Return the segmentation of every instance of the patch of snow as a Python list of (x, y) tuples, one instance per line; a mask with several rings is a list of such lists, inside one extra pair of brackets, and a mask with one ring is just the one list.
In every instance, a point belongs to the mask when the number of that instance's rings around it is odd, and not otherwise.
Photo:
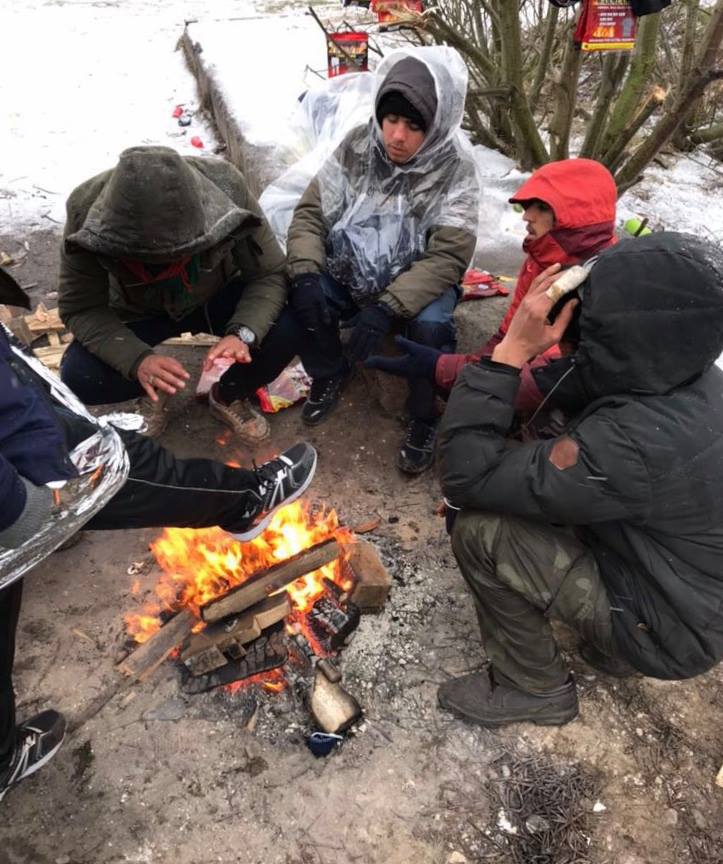
[(664, 169), (656, 164), (650, 166), (645, 173), (644, 179), (625, 193), (618, 202), (618, 219), (620, 223), (633, 216), (648, 217), (650, 227), (654, 230), (674, 230), (693, 234), (723, 244), (723, 208), (718, 204), (723, 190), (723, 165), (711, 159), (701, 152), (679, 156), (669, 169)]

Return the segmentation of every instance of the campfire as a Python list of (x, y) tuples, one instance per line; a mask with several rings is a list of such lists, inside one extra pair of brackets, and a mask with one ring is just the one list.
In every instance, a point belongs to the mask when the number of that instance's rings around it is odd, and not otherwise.
[(357, 702), (340, 686), (341, 673), (333, 661), (358, 625), (362, 612), (377, 611), (385, 603), (390, 580), (373, 546), (339, 524), (335, 511), (313, 511), (299, 501), (280, 510), (261, 536), (243, 544), (221, 529), (166, 529), (150, 546), (163, 574), (155, 587), (156, 599), (139, 612), (125, 616), (128, 632), (139, 646), (119, 667), (126, 676), (145, 677), (172, 653), (181, 664), (183, 689), (193, 695), (220, 686), (235, 688), (257, 683), (272, 691), (284, 689), (289, 665), (313, 672), (313, 686), (309, 701), (312, 712), (323, 731), (336, 733), (348, 727), (362, 712)]

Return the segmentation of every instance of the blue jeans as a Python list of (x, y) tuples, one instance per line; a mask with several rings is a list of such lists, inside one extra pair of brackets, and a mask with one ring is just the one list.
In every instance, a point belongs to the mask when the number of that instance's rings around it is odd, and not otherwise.
[[(273, 380), (297, 353), (299, 337), (298, 327), (282, 313), (258, 348), (252, 348), (252, 362), (248, 364), (234, 364), (224, 374), (219, 383), (219, 397), (227, 403), (252, 396), (259, 387)], [(136, 379), (127, 379), (75, 340), (66, 350), (60, 369), (61, 378), (84, 403), (91, 405), (121, 402), (143, 395), (145, 391)], [(184, 332), (208, 332), (218, 335), (224, 335), (227, 324), (234, 312), (244, 286), (240, 279), (233, 279), (204, 305), (178, 321), (163, 316), (127, 322), (126, 326), (151, 347)]]
[[(299, 352), (305, 368), (312, 378), (325, 378), (343, 373), (347, 369), (339, 336), (339, 327), (353, 327), (360, 310), (347, 288), (334, 280), (327, 273), (322, 278), (322, 284), (329, 307), (332, 313), (333, 323), (326, 333), (318, 333), (315, 340), (307, 335)], [(453, 314), (459, 299), (459, 288), (451, 285), (442, 295), (422, 309), (414, 318), (402, 321), (400, 330), (408, 339), (447, 353), (453, 353), (456, 348), (456, 331)], [(407, 407), (410, 417), (431, 422), (436, 420), (434, 383), (418, 379), (410, 380)]]

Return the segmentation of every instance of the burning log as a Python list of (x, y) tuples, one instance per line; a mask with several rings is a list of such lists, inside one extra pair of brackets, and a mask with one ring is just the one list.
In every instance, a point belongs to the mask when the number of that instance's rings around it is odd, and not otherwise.
[(193, 675), (205, 674), (226, 664), (229, 659), (238, 660), (244, 657), (247, 652), (243, 646), (254, 641), (261, 635), (262, 631), (284, 619), (291, 612), (291, 601), (285, 592), (265, 599), (237, 617), (211, 624), (203, 631), (190, 636), (181, 650), (181, 660)]
[(172, 651), (178, 647), (191, 632), (197, 621), (194, 615), (188, 610), (182, 610), (170, 619), (144, 643), (142, 644), (118, 666), (120, 672), (127, 676), (142, 679), (151, 674), (168, 656)]
[(391, 585), (391, 577), (381, 561), (375, 547), (367, 541), (361, 540), (351, 546), (350, 555), (346, 565), (351, 571), (351, 575), (355, 585), (350, 598), (362, 613), (381, 610), (387, 600)]
[(288, 648), (283, 628), (283, 624), (279, 622), (248, 646), (248, 651), (243, 658), (227, 662), (221, 667), (203, 675), (189, 675), (183, 685), (184, 692), (191, 694), (196, 694), (255, 675), (269, 671), (284, 664), (288, 657)]
[(360, 611), (353, 603), (349, 602), (344, 610), (330, 595), (323, 595), (314, 604), (308, 615), (309, 624), (322, 645), (327, 651), (337, 651), (345, 645), (352, 632), (357, 628), (360, 618)]
[(222, 597), (207, 604), (201, 610), (201, 616), (205, 622), (215, 622), (245, 610), (304, 575), (314, 571), (336, 559), (340, 552), (339, 544), (334, 538), (311, 547), (290, 558), (256, 574), (240, 585), (232, 589)]

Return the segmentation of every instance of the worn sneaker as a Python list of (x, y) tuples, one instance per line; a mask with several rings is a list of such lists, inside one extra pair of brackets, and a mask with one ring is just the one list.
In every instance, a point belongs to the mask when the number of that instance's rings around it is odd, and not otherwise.
[(529, 693), (496, 679), (491, 667), (480, 672), (466, 675), (449, 681), (439, 687), (438, 698), (440, 705), (466, 720), (488, 728), (495, 728), (518, 722), (530, 722), (540, 725), (562, 725), (574, 719), (578, 713), (578, 703), (575, 684), (571, 678), (559, 688), (540, 694)]
[(221, 401), (218, 392), (218, 384), (215, 384), (209, 392), (208, 397), (211, 414), (226, 424), (240, 441), (250, 446), (254, 446), (268, 439), (271, 433), (269, 424), (265, 417), (253, 408), (247, 399), (234, 401), (228, 405)]
[(65, 720), (61, 714), (53, 710), (46, 710), (27, 720), (17, 728), (15, 749), (10, 763), (4, 770), (0, 768), (0, 802), (11, 788), (38, 770), (53, 757), (62, 744), (65, 733)]
[(437, 424), (417, 419), (413, 419), (408, 426), (407, 433), (399, 451), (397, 462), (398, 467), (404, 472), (413, 475), (420, 474), (432, 466), (434, 459), (434, 452), (437, 430)]
[(349, 378), (349, 371), (344, 372), (327, 378), (315, 379), (312, 383), (311, 389), (302, 410), (302, 419), (305, 424), (311, 426), (318, 425), (327, 419), (339, 402), (343, 389)]
[(248, 541), (259, 535), (268, 525), (276, 511), (300, 497), (310, 484), (316, 471), (317, 455), (315, 448), (308, 443), (302, 442), (286, 450), (275, 459), (253, 469), (259, 486), (250, 492), (258, 498), (258, 509), (249, 528), (241, 532), (232, 531), (232, 536), (241, 541)]

